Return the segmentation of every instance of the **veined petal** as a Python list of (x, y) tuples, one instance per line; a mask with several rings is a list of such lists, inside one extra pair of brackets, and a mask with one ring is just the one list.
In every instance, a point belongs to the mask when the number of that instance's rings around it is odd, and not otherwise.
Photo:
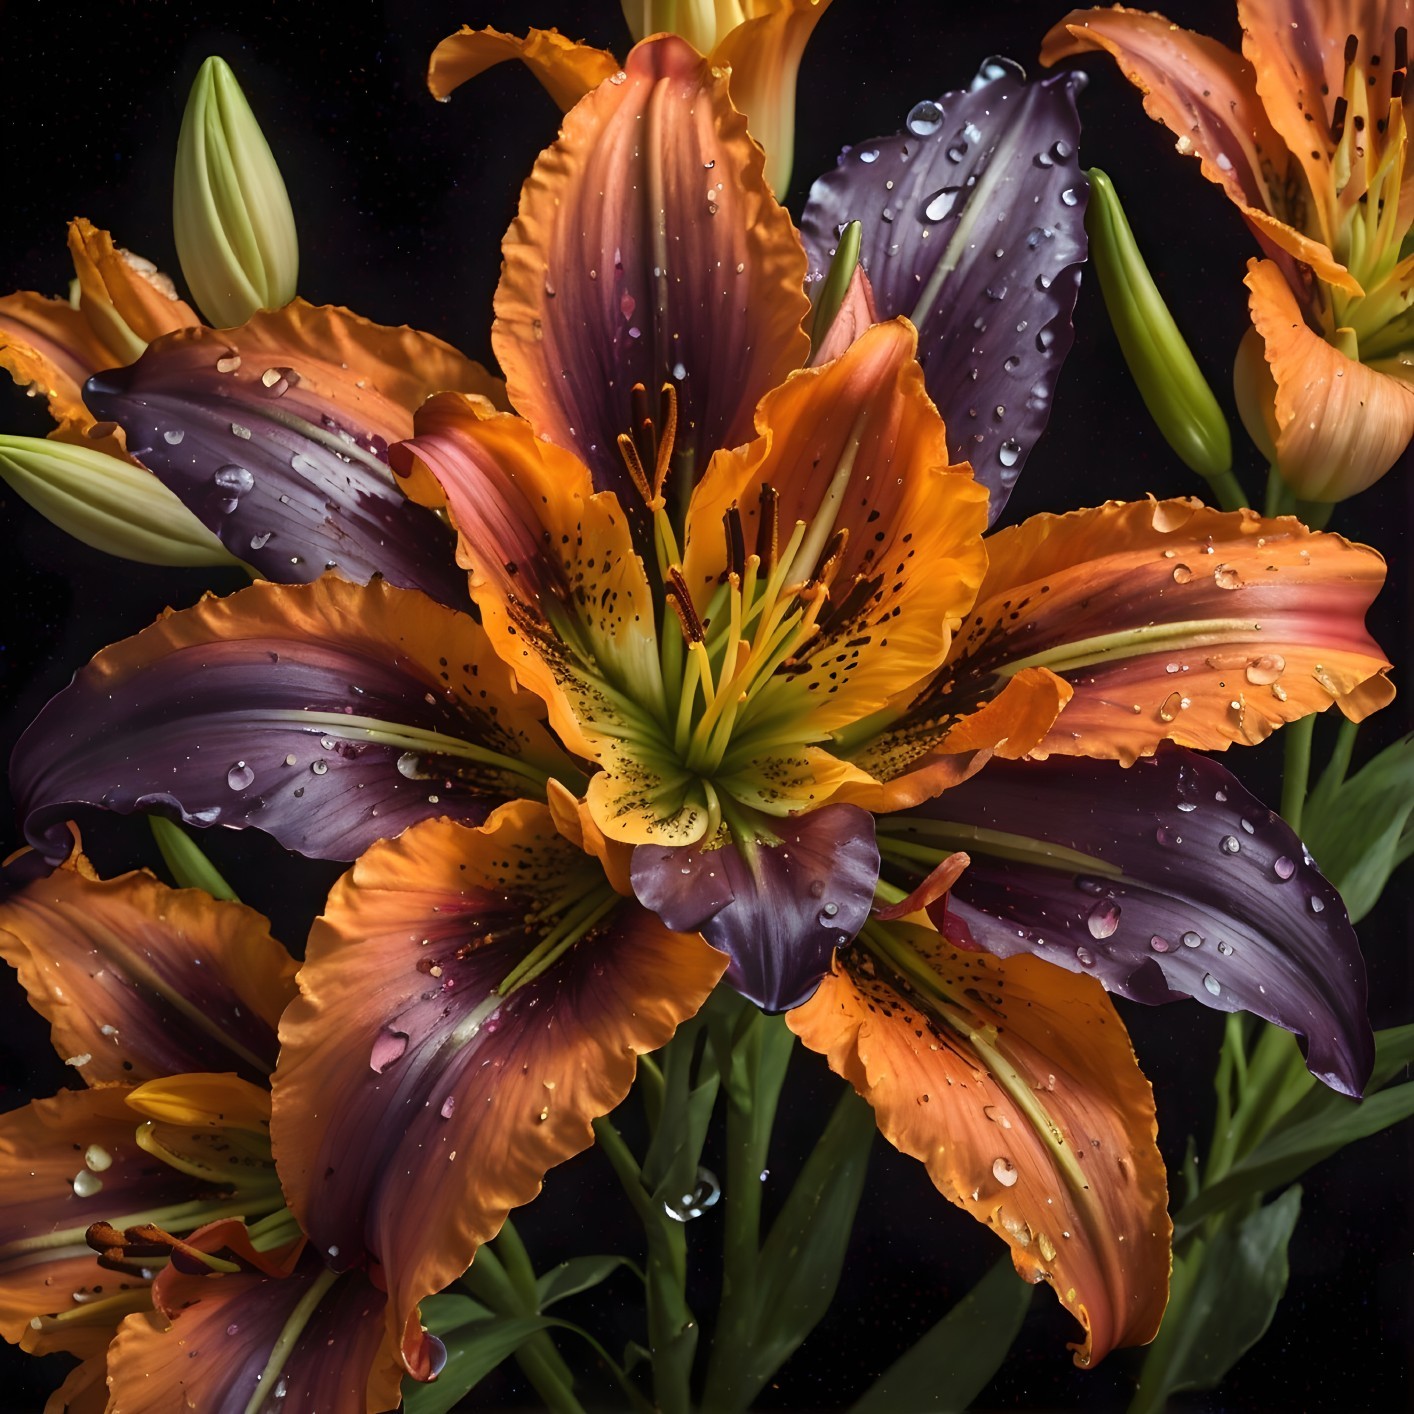
[(148, 1301), (147, 1284), (137, 1276), (103, 1270), (84, 1237), (91, 1223), (104, 1220), (120, 1225), (166, 1219), (179, 1228), (184, 1214), (199, 1213), (219, 1197), (209, 1184), (154, 1161), (135, 1141), (140, 1118), (126, 1103), (129, 1086), (108, 1086), (83, 1092), (66, 1091), (0, 1116), (0, 1334), (34, 1352), (61, 1349), (84, 1355), (102, 1351), (120, 1318)]
[(643, 845), (634, 850), (632, 880), (639, 901), (656, 912), (667, 926), (681, 932), (697, 931), (732, 960), (724, 979), (743, 996), (771, 1013), (801, 1005), (829, 970), (835, 948), (849, 942), (869, 915), (880, 865), (872, 815), (851, 805), (830, 805), (783, 823), (780, 844), (741, 846), (731, 842), (716, 849)]
[[(268, 1271), (254, 1265), (252, 1250), (239, 1272), (187, 1274), (170, 1265), (153, 1286), (159, 1310), (129, 1317), (120, 1328), (109, 1357), (110, 1410), (115, 1414), (194, 1408), (209, 1414), (243, 1414), (265, 1394), (269, 1407), (359, 1413), (397, 1407), (402, 1370), (385, 1323), (386, 1295), (362, 1271), (333, 1275), (308, 1245), (290, 1272)], [(232, 1224), (218, 1223), (191, 1239), (200, 1250), (222, 1252)]]
[(801, 230), (814, 269), (828, 269), (842, 224), (859, 219), (863, 227), (861, 255), (881, 317), (905, 315), (919, 328), (919, 355), (927, 388), (945, 419), (951, 456), (968, 461), (991, 494), (990, 519), (997, 519), (1049, 414), (1051, 398), (1074, 334), (1070, 321), (1087, 246), (1084, 219), (1088, 188), (1074, 156), (1079, 137), (1075, 74), (1031, 84), (997, 65), (997, 77), (985, 68), (973, 88), (914, 105), (903, 132), (854, 145), (811, 189)]
[(116, 246), (110, 234), (80, 217), (69, 224), (68, 244), (80, 288), (79, 309), (106, 346), (123, 353), (123, 363), (137, 358), (148, 342), (170, 332), (200, 324), (197, 313), (178, 297), (172, 281), (147, 260)]
[(275, 1066), (277, 1019), (295, 992), (295, 963), (257, 912), (237, 903), (219, 902), (197, 889), (171, 890), (143, 870), (102, 881), (77, 848), (59, 868), (0, 899), (0, 955), (17, 970), (32, 1006), (51, 1023), (53, 1043), (60, 1057), (88, 1057), (77, 1069), (89, 1085), (143, 1080), (182, 1073), (232, 1070), (262, 1084)]
[(609, 889), (597, 865), (557, 834), (546, 808), (519, 802), (505, 807), (478, 832), (446, 821), (428, 822), (373, 847), (335, 887), (325, 914), (312, 931), (300, 992), (281, 1025), (282, 1055), (275, 1082), (274, 1144), (289, 1201), (315, 1244), (340, 1268), (369, 1258), (382, 1264), (390, 1297), (390, 1319), (412, 1369), (418, 1302), (462, 1272), (512, 1209), (534, 1197), (547, 1170), (593, 1142), (589, 1120), (614, 1108), (632, 1085), (637, 1054), (657, 1048), (698, 1009), (723, 971), (725, 959), (695, 938), (675, 935)]
[(620, 68), (617, 59), (606, 51), (573, 40), (553, 29), (530, 29), (523, 38), (488, 27), (477, 31), (466, 25), (437, 44), (430, 58), (427, 76), (428, 88), (437, 99), (444, 100), (461, 84), (501, 62), (520, 59), (563, 110), (567, 110)]
[(1307, 326), (1295, 297), (1274, 262), (1252, 260), (1246, 277), (1253, 323), (1265, 346), (1265, 357), (1275, 382), (1276, 452), (1282, 476), (1301, 500), (1340, 501), (1365, 489), (1390, 469), (1414, 436), (1414, 386), (1347, 357)]
[(477, 821), (502, 800), (541, 791), (550, 771), (576, 781), (579, 774), (545, 731), (538, 702), (517, 689), (476, 622), (417, 593), (376, 581), (364, 587), (328, 576), (306, 587), (263, 584), (165, 616), (142, 633), (104, 650), (43, 710), (16, 747), (11, 779), (33, 845), (55, 859), (68, 853), (67, 819), (80, 803), (125, 813), (152, 808), (194, 824), (261, 828), (286, 846), (315, 857), (346, 858), (421, 817), (445, 815)]
[(654, 399), (666, 381), (677, 386), (676, 473), (695, 480), (715, 450), (748, 440), (756, 401), (807, 358), (805, 258), (788, 216), (771, 195), (762, 174), (762, 155), (727, 96), (727, 75), (714, 76), (706, 60), (674, 36), (659, 36), (634, 48), (621, 80), (603, 84), (567, 115), (560, 139), (542, 154), (522, 193), (519, 214), (505, 238), (503, 275), (496, 296), (493, 342), (516, 408), (530, 420), (538, 434), (576, 453), (592, 470), (596, 487), (634, 494), (616, 440), (633, 427), (633, 386), (640, 382)]
[(1295, 834), (1215, 760), (1169, 746), (1125, 772), (1114, 762), (1057, 758), (1043, 762), (992, 762), (983, 774), (919, 810), (917, 832), (902, 816), (886, 823), (887, 838), (915, 838), (941, 850), (966, 850), (972, 863), (952, 889), (946, 919), (965, 926), (975, 944), (1002, 958), (1026, 951), (1061, 968), (1094, 976), (1110, 991), (1152, 1005), (1186, 996), (1221, 1011), (1248, 1010), (1301, 1036), (1312, 1073), (1343, 1093), (1359, 1095), (1373, 1062), (1364, 965), (1339, 895), (1313, 865)]
[(1047, 1281), (1086, 1331), (1075, 1361), (1088, 1366), (1118, 1346), (1152, 1340), (1166, 1301), (1170, 1258), (1164, 1165), (1158, 1152), (1152, 1092), (1135, 1061), (1125, 1029), (1103, 990), (1091, 979), (1060, 973), (1031, 958), (1002, 960), (956, 950), (931, 930), (899, 922), (869, 925), (865, 937), (844, 951), (812, 1000), (787, 1018), (792, 1029), (874, 1107), (883, 1136), (901, 1151), (923, 1161), (940, 1193), (994, 1229), (1009, 1246), (1016, 1269), (1027, 1281)]
[(797, 74), (803, 51), (830, 0), (775, 0), (750, 7), (757, 13), (730, 28), (710, 52), (713, 67), (730, 69), (730, 96), (735, 107), (746, 117), (748, 129), (766, 153), (766, 178), (773, 190), (782, 196), (789, 187), (793, 163)]
[(61, 1385), (46, 1401), (43, 1414), (105, 1414), (108, 1397), (106, 1382), (107, 1364), (107, 1346), (96, 1354), (88, 1357), (71, 1370)]
[(1050, 667), (1075, 693), (1036, 752), (1114, 757), (1127, 763), (1152, 752), (1161, 740), (1209, 750), (1262, 741), (1276, 726), (1336, 703), (1351, 720), (1359, 720), (1391, 698), (1387, 661), (1364, 628), (1364, 614), (1384, 579), (1383, 560), (1374, 552), (1333, 535), (1312, 532), (1292, 517), (1266, 520), (1249, 511), (1220, 513), (1189, 499), (1110, 504), (1061, 516), (1041, 515), (989, 538), (989, 576), (944, 670), (976, 688), (1031, 666)]
[(387, 463), (388, 445), (412, 433), (414, 411), (429, 394), (445, 387), (497, 397), (496, 381), (440, 341), (406, 328), (384, 328), (337, 308), (295, 302), (282, 310), (257, 313), (247, 324), (231, 331), (189, 330), (153, 345), (136, 363), (91, 379), (84, 394), (95, 414), (123, 426), (129, 451), (171, 488), (236, 556), (275, 581), (306, 582), (337, 565), (346, 577), (365, 581), (376, 573), (450, 603), (465, 602), (449, 536), (433, 515), (405, 500)]
[(417, 436), (393, 449), (394, 461), (409, 495), (426, 506), (445, 507), (458, 534), (457, 561), (470, 572), (471, 591), (489, 635), (521, 684), (544, 699), (555, 731), (571, 750), (590, 758), (612, 757), (619, 743), (596, 732), (595, 722), (613, 721), (618, 711), (609, 695), (622, 692), (637, 701), (650, 701), (660, 677), (652, 597), (625, 513), (612, 493), (593, 493), (588, 471), (573, 455), (536, 436), (524, 418), (497, 414), (471, 400), (448, 394), (431, 400), (417, 415)]
[(735, 508), (746, 546), (756, 545), (763, 515), (775, 514), (782, 549), (798, 524), (807, 530), (785, 581), (795, 586), (817, 578), (834, 536), (845, 534), (824, 593), (817, 634), (800, 650), (796, 667), (760, 689), (740, 718), (743, 729), (763, 730), (788, 721), (806, 742), (868, 715), (936, 668), (975, 596), (985, 570), (986, 491), (962, 468), (951, 466), (943, 428), (926, 392), (914, 355), (917, 338), (905, 319), (869, 328), (837, 361), (798, 373), (763, 399), (756, 418), (757, 438), (739, 450), (718, 452), (695, 491), (687, 513), (684, 577), (702, 616), (730, 561), (724, 517)]

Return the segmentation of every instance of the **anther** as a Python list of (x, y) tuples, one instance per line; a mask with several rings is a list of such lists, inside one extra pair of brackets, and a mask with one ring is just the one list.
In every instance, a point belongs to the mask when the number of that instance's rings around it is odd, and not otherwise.
[(734, 502), (723, 515), (723, 521), (727, 546), (727, 574), (739, 576), (744, 573), (746, 557), (743, 525), (739, 506)]
[(1331, 133), (1332, 141), (1337, 144), (1342, 140), (1348, 109), (1348, 102), (1344, 96), (1340, 96), (1335, 101), (1331, 123)]
[(1400, 72), (1406, 70), (1408, 65), (1408, 31), (1406, 26), (1399, 26), (1395, 32), (1395, 68)]
[(652, 489), (648, 481), (639, 449), (633, 437), (627, 433), (620, 433), (617, 440), (621, 455), (635, 487), (645, 504), (651, 504), (653, 497)]
[(847, 527), (840, 527), (832, 535), (821, 554), (808, 582), (810, 585), (821, 584), (828, 585), (834, 576), (848, 539), (849, 532)]
[(778, 550), (778, 529), (779, 497), (774, 487), (764, 483), (758, 495), (759, 511), (756, 545), (755, 549), (763, 570), (769, 573), (774, 568)]
[(1353, 64), (1358, 50), (1358, 36), (1352, 33), (1347, 36), (1344, 51), (1344, 64), (1347, 69)]
[(705, 630), (698, 616), (689, 591), (681, 571), (673, 566), (668, 572), (667, 582), (664, 587), (667, 600), (678, 616), (685, 637), (689, 643), (700, 643), (705, 641)]
[(653, 490), (655, 498), (661, 496), (674, 450), (678, 416), (676, 388), (666, 382), (660, 391), (659, 428), (654, 466)]

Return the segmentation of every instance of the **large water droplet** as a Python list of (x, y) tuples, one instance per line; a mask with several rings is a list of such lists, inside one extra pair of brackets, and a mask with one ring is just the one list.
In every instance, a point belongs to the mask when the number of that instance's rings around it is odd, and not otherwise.
[(273, 532), (269, 531), (252, 536), (249, 543), (252, 550), (262, 550), (272, 537)]
[(1152, 951), (1159, 953), (1166, 953), (1171, 950), (1172, 944), (1165, 938), (1159, 935), (1155, 935), (1151, 937), (1150, 944)]
[(1318, 914), (1324, 911), (1325, 907), (1325, 902), (1319, 895), (1312, 895), (1309, 901), (1309, 905), (1312, 912)]
[(1240, 850), (1240, 844), (1236, 837), (1231, 835), (1223, 836), (1220, 842), (1220, 849), (1224, 852), (1230, 854), (1237, 854)]
[(1217, 979), (1209, 973), (1205, 973), (1202, 980), (1204, 988), (1212, 995), (1216, 996), (1220, 995), (1221, 987)]
[(1285, 881), (1293, 877), (1296, 867), (1293, 861), (1285, 856), (1280, 856), (1274, 861), (1273, 869), (1278, 878)]
[(184, 440), (184, 431), (179, 429), (166, 430), (163, 434), (164, 440), (170, 445), (177, 446)]
[(710, 1207), (716, 1204), (720, 1197), (720, 1186), (715, 1175), (705, 1167), (699, 1167), (692, 1190), (664, 1201), (664, 1210), (672, 1220), (684, 1223), (699, 1217)]
[(953, 208), (961, 188), (955, 186), (943, 188), (927, 199), (924, 208), (925, 218), (931, 221), (937, 221), (946, 217)]
[(1181, 939), (1183, 945), (1189, 948), (1195, 949), (1201, 946), (1203, 942), (1202, 936), (1194, 931), (1190, 930), (1183, 933)]
[(1016, 1185), (1019, 1176), (1015, 1167), (1007, 1157), (997, 1157), (992, 1166), (992, 1173), (997, 1182), (1006, 1187), (1012, 1187)]
[(221, 467), (214, 473), (213, 480), (216, 486), (236, 496), (245, 494), (252, 490), (255, 484), (253, 474), (246, 468), (232, 463)]
[(1019, 442), (1014, 439), (1008, 439), (1001, 443), (998, 449), (998, 459), (1004, 467), (1014, 467), (1020, 459), (1021, 449)]
[(859, 159), (862, 163), (871, 164), (875, 162), (879, 156), (879, 149), (869, 149), (859, 152)]
[(86, 1168), (77, 1173), (72, 1180), (72, 1190), (77, 1197), (84, 1198), (94, 1196), (102, 1190), (103, 1182), (96, 1174)]
[(245, 789), (251, 785), (255, 778), (255, 774), (245, 761), (238, 761), (229, 770), (227, 774), (227, 783), (230, 789), (239, 791)]
[(1121, 915), (1121, 909), (1115, 901), (1106, 899), (1096, 904), (1087, 916), (1087, 927), (1092, 937), (1099, 940), (1112, 936), (1118, 927)]
[(1061, 194), (1061, 199), (1064, 204), (1072, 207), (1078, 204), (1079, 199), (1075, 190), (1071, 188), (1067, 188)]
[(423, 774), (421, 770), (421, 758), (414, 752), (409, 751), (401, 754), (396, 763), (398, 772), (405, 777), (411, 779), (421, 778)]
[(916, 135), (922, 137), (929, 136), (936, 132), (943, 123), (945, 115), (943, 109), (932, 100), (924, 100), (915, 105), (910, 111), (906, 120), (906, 127)]
[(375, 1039), (370, 1054), (370, 1067), (373, 1071), (381, 1073), (404, 1054), (407, 1048), (409, 1037), (405, 1034), (384, 1026)]

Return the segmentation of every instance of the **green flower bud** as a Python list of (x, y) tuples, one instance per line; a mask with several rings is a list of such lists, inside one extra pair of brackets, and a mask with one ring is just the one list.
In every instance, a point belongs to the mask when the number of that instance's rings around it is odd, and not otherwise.
[(812, 342), (817, 347), (824, 340), (843, 303), (858, 264), (862, 242), (862, 223), (851, 220), (840, 234), (835, 253), (816, 300)]
[(216, 537), (150, 471), (97, 450), (58, 441), (16, 436), (0, 436), (0, 479), (42, 515), (81, 542), (112, 555), (144, 563), (173, 566), (240, 565)]
[(230, 67), (214, 55), (204, 62), (193, 85), (179, 136), (175, 173), (173, 209), (174, 233), (183, 274), (203, 315), (218, 328), (243, 324), (257, 309), (282, 307), (294, 297), (298, 267), (298, 242), (289, 198), (276, 161)]
[(1232, 469), (1231, 433), (1218, 403), (1178, 329), (1145, 264), (1112, 183), (1105, 173), (1093, 168), (1089, 170), (1090, 196), (1086, 218), (1090, 255), (1119, 344), (1145, 404), (1164, 438), (1187, 466), (1207, 479), (1222, 477)]

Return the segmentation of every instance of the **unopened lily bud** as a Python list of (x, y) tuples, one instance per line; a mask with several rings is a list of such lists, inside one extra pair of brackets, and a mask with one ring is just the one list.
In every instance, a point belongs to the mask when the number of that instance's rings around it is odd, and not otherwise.
[(227, 327), (243, 324), (257, 309), (282, 307), (294, 297), (298, 267), (298, 245), (291, 205), (277, 163), (230, 67), (214, 55), (204, 62), (193, 85), (182, 124), (176, 159), (173, 209), (174, 235), (184, 276), (201, 311), (214, 326)]
[(862, 241), (862, 224), (858, 221), (851, 221), (842, 229), (829, 270), (820, 283), (820, 291), (816, 299), (812, 339), (817, 346), (823, 340), (842, 305), (858, 265)]
[(0, 435), (0, 477), (19, 496), (58, 527), (85, 544), (115, 556), (144, 563), (171, 566), (236, 565), (240, 564), (186, 506), (150, 472), (125, 460), (88, 448), (52, 440)]
[(1218, 402), (1175, 323), (1146, 266), (1111, 181), (1100, 169), (1089, 169), (1090, 197), (1086, 220), (1090, 253), (1116, 337), (1146, 406), (1164, 438), (1188, 467), (1207, 479), (1222, 477), (1232, 469), (1231, 434)]

